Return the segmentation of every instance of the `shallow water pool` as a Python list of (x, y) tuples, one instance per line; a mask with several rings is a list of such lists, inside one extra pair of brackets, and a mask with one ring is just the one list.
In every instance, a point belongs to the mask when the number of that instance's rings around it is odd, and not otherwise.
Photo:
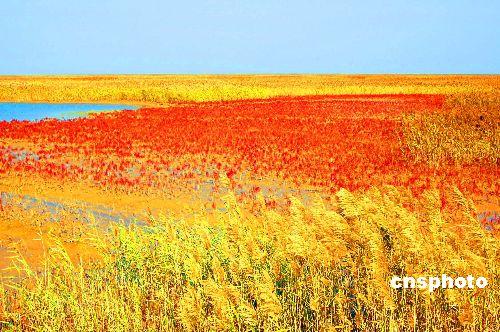
[(27, 103), (5, 102), (0, 102), (0, 121), (24, 120), (35, 121), (51, 118), (60, 119), (71, 119), (80, 117), (84, 117), (90, 113), (124, 110), (134, 110), (138, 108), (136, 106), (117, 104), (94, 104), (90, 103), (86, 104), (67, 103), (61, 104), (57, 103)]

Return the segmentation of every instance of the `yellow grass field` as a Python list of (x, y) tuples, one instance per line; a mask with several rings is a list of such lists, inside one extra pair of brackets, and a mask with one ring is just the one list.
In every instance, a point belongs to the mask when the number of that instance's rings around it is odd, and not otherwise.
[(26, 76), (7, 76), (0, 79), (0, 101), (57, 102), (127, 102), (140, 105), (149, 104), (167, 104), (173, 101), (211, 101), (266, 98), (280, 96), (292, 96), (338, 94), (444, 94), (449, 95), (477, 93), (498, 93), (500, 84), (498, 76), (492, 75), (461, 76), (457, 75), (309, 75), (168, 75), (126, 75), (110, 76)]

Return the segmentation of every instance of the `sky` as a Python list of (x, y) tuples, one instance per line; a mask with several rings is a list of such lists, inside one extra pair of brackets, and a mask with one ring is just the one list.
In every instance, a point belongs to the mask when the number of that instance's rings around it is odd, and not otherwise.
[(228, 73), (429, 73), (500, 74), (500, 1), (426, 0), (373, 1), (295, 0), (202, 1), (198, 0), (0, 0), (0, 74), (84, 74), (137, 73), (207, 74)]

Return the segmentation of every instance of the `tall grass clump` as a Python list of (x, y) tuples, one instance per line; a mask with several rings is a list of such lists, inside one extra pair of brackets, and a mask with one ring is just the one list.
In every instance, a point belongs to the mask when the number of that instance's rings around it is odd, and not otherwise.
[[(443, 209), (439, 192), (428, 191), (418, 198), (411, 198), (412, 209), (397, 188), (387, 187), (356, 195), (342, 188), (327, 202), (318, 196), (307, 207), (297, 198), (289, 197), (289, 207), (283, 211), (267, 208), (263, 197), (257, 197), (257, 207), (251, 213), (236, 201), (234, 194), (229, 190), (222, 198), (226, 205), (218, 211), (193, 212), (190, 217), (180, 218), (166, 215), (155, 218), (146, 227), (115, 225), (108, 231), (89, 230), (89, 240), (102, 257), (90, 265), (72, 261), (61, 242), (52, 247), (41, 271), (32, 269), (20, 259), (17, 265), (19, 275), (11, 281), (2, 283), (0, 302), (0, 330), (9, 331), (285, 331), (459, 331), (498, 331), (500, 327), (500, 290), (497, 284), (500, 272), (500, 254), (498, 240), (495, 235), (483, 229), (474, 216), (472, 203), (454, 190), (449, 208)], [(444, 273), (453, 277), (470, 275), (486, 277), (490, 283), (485, 289), (438, 289), (433, 292), (415, 289), (395, 290), (389, 287), (390, 276), (439, 276)]]
[(453, 96), (448, 99), (442, 112), (407, 115), (403, 117), (403, 138), (405, 148), (417, 162), (426, 162), (433, 166), (437, 166), (444, 163), (461, 164), (470, 164), (475, 162), (499, 165), (500, 159), (500, 98), (498, 94), (468, 94)]

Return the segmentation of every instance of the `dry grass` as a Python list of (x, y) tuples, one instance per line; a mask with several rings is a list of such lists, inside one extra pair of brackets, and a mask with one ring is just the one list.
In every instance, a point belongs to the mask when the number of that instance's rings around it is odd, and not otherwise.
[(403, 117), (403, 130), (404, 144), (410, 154), (417, 162), (424, 161), (434, 166), (449, 163), (459, 164), (484, 163), (499, 165), (500, 161), (500, 94), (466, 94), (449, 98), (442, 112), (431, 114), (413, 114)]
[(122, 75), (118, 76), (41, 76), (37, 77), (9, 76), (0, 77), (0, 101), (69, 102), (123, 102), (142, 105), (147, 104), (167, 104), (173, 101), (205, 101), (265, 98), (277, 96), (289, 96), (335, 94), (413, 94), (417, 93), (432, 94), (444, 94), (448, 95), (475, 92), (479, 93), (498, 92), (500, 87), (498, 76), (407, 75), (207, 75)]
[[(201, 331), (386, 331), (407, 330), (430, 331), (499, 331), (500, 292), (497, 284), (500, 272), (498, 239), (490, 232), (484, 230), (474, 217), (472, 204), (456, 190), (448, 195), (453, 202), (447, 210), (442, 210), (439, 192), (428, 191), (420, 198), (411, 197), (391, 186), (357, 195), (343, 189), (326, 201), (318, 197), (307, 207), (291, 196), (289, 208), (282, 212), (266, 208), (262, 196), (251, 213), (238, 203), (230, 190), (224, 195), (225, 209), (217, 212), (193, 211), (193, 216), (180, 219), (164, 216), (151, 221), (148, 227), (128, 227), (115, 225), (107, 232), (89, 229), (87, 243), (92, 243), (102, 257), (92, 268), (73, 262), (61, 244), (52, 248), (42, 271), (34, 271), (20, 259), (18, 269), (22, 279), (2, 285), (0, 301), (0, 317), (4, 331), (167, 331), (176, 330)], [(485, 276), (491, 283), (486, 289), (439, 289), (432, 293), (419, 290), (391, 290), (387, 281), (392, 275), (431, 276), (443, 273), (453, 276)]]

